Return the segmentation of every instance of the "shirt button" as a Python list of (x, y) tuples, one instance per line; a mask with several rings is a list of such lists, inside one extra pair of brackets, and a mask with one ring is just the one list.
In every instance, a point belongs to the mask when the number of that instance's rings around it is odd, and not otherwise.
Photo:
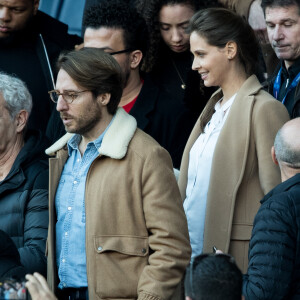
[(77, 162), (80, 162), (80, 159), (78, 157)]
[(66, 285), (66, 283), (63, 283), (64, 288)]
[(72, 207), (69, 206), (68, 209), (69, 211), (72, 210)]
[(65, 236), (68, 236), (68, 232), (65, 232)]
[(62, 262), (65, 263), (65, 259), (62, 259)]
[(101, 251), (103, 249), (100, 245), (98, 248), (98, 251)]
[(77, 181), (76, 180), (72, 183), (77, 184)]

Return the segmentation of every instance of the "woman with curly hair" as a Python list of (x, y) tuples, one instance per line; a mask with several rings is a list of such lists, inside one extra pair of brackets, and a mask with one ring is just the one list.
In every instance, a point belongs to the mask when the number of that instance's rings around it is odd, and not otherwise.
[(165, 90), (173, 96), (173, 100), (186, 105), (192, 110), (195, 121), (202, 110), (214, 89), (204, 87), (203, 83), (200, 83), (200, 76), (195, 72), (191, 70), (192, 62), (192, 56), (189, 50), (189, 34), (185, 32), (190, 19), (198, 9), (210, 6), (217, 6), (217, 1), (180, 0), (137, 0), (135, 5), (144, 18), (147, 24), (150, 38), (150, 44), (147, 55), (144, 59), (143, 70), (150, 73), (154, 80)]

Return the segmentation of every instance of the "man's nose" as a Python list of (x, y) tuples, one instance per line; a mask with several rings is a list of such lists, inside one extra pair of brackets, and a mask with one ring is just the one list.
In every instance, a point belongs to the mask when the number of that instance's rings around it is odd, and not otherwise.
[(2, 7), (1, 9), (0, 7), (0, 20), (4, 22), (9, 22), (11, 19), (11, 14), (10, 10), (6, 7)]
[(273, 39), (276, 41), (280, 40), (284, 38), (283, 32), (281, 26), (277, 25), (276, 25), (274, 29), (273, 35)]
[(59, 95), (58, 100), (56, 106), (56, 110), (60, 112), (62, 111), (66, 111), (68, 108), (68, 104), (64, 99), (62, 95)]

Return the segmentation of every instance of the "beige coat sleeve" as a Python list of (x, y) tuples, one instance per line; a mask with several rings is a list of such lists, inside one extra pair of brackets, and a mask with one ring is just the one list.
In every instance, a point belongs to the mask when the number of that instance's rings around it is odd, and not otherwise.
[(169, 299), (174, 292), (176, 287), (180, 282), (182, 278), (186, 267), (189, 262), (191, 253), (187, 223), (177, 183), (173, 173), (171, 160), (169, 155), (162, 147), (155, 147), (152, 152), (146, 159), (142, 176), (143, 192), (143, 201), (144, 215), (147, 229), (149, 233), (149, 246), (152, 253), (149, 257), (149, 264), (144, 269), (141, 275), (138, 285), (138, 300), (147, 299), (152, 300)]
[(249, 10), (251, 5), (254, 0), (219, 0), (219, 3), (223, 4), (226, 7), (234, 11), (240, 15), (246, 18), (246, 20), (248, 20)]
[[(260, 101), (260, 105), (255, 106), (252, 120), (253, 124), (257, 154), (258, 163), (259, 169), (259, 174), (260, 184), (265, 194), (266, 194), (279, 183), (276, 176), (274, 176), (275, 170), (279, 167), (275, 165), (271, 159), (271, 148), (274, 144), (274, 140), (277, 133), (280, 128), (290, 119), (287, 111), (284, 105), (278, 101)], [(268, 98), (270, 98), (268, 94)]]

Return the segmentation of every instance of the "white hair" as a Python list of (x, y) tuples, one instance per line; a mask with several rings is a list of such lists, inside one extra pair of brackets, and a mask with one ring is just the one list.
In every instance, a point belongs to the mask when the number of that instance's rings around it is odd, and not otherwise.
[(32, 107), (32, 97), (25, 83), (17, 77), (9, 75), (3, 72), (0, 72), (0, 92), (5, 100), (5, 105), (12, 119), (14, 119), (17, 114), (22, 110), (26, 111), (30, 114)]

